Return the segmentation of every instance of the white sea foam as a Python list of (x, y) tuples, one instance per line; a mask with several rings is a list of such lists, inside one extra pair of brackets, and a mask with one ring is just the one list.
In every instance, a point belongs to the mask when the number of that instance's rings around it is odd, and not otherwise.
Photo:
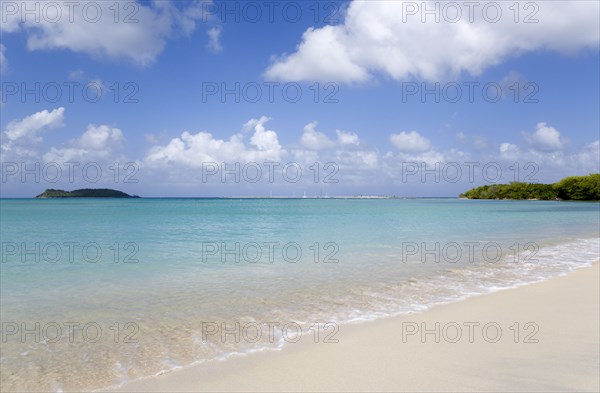
[[(341, 307), (336, 310), (340, 313), (327, 316), (327, 321), (339, 324), (352, 323), (359, 323), (396, 316), (422, 312), (436, 305), (445, 304), (464, 300), (470, 297), (491, 293), (547, 280), (553, 277), (566, 274), (575, 269), (591, 266), (600, 259), (600, 238), (588, 238), (564, 242), (541, 248), (536, 256), (537, 262), (517, 263), (499, 263), (495, 265), (481, 265), (466, 269), (448, 269), (443, 274), (424, 278), (406, 280), (406, 285), (399, 285), (389, 292), (379, 293), (371, 290), (365, 291), (364, 295), (381, 301), (372, 303), (374, 309), (361, 309), (351, 306), (353, 299), (346, 299), (344, 304), (351, 307)], [(258, 352), (283, 349), (286, 345), (285, 340), (280, 336), (275, 346), (263, 346), (259, 345), (243, 347), (230, 351), (218, 353), (211, 361), (226, 361), (232, 357), (244, 356)], [(418, 293), (423, 302), (413, 303), (402, 302), (402, 299)], [(308, 323), (313, 320), (309, 318), (303, 321), (304, 333), (309, 331)], [(197, 365), (211, 360), (201, 359), (186, 366)], [(182, 367), (173, 365), (170, 369), (161, 371), (159, 375)], [(324, 317), (321, 315), (313, 315), (316, 319)]]

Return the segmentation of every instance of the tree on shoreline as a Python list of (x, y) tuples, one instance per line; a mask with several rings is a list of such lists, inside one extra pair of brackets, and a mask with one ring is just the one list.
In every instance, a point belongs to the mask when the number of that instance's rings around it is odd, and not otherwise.
[(517, 182), (512, 182), (509, 184), (503, 184), (487, 185), (474, 188), (460, 195), (460, 197), (471, 199), (509, 199), (524, 200), (528, 199), (549, 200), (600, 200), (600, 174), (591, 174), (587, 176), (574, 176), (565, 178), (554, 184), (544, 184)]
[(564, 200), (600, 200), (600, 174), (593, 174), (586, 176), (574, 176), (565, 178), (554, 184), (554, 188), (557, 193), (557, 197)]

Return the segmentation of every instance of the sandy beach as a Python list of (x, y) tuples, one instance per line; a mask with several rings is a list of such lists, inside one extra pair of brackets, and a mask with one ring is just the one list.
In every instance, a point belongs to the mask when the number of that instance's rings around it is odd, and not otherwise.
[(578, 269), (565, 276), (555, 277), (548, 281), (471, 298), (461, 302), (437, 306), (425, 312), (371, 322), (342, 325), (336, 335), (337, 343), (315, 343), (312, 338), (286, 345), (282, 351), (268, 351), (216, 361), (178, 370), (152, 378), (131, 382), (113, 391), (130, 392), (167, 391), (189, 392), (202, 391), (526, 391), (600, 391), (599, 263), (590, 268)]

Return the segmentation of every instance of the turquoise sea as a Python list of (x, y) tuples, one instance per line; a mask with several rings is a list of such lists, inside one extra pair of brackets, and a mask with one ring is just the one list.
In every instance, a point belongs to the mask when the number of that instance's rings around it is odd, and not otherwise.
[[(600, 253), (600, 204), (544, 201), (482, 201), (451, 199), (4, 199), (0, 200), (0, 236), (3, 260), (0, 266), (2, 339), (0, 358), (1, 384), (6, 391), (77, 391), (99, 389), (198, 363), (266, 349), (278, 349), (292, 344), (283, 338), (281, 326), (291, 323), (308, 332), (317, 324), (333, 323), (341, 330), (345, 324), (424, 310), (433, 305), (550, 278), (598, 261)], [(202, 335), (206, 327), (267, 323), (274, 325), (273, 337), (225, 339), (220, 334)]]

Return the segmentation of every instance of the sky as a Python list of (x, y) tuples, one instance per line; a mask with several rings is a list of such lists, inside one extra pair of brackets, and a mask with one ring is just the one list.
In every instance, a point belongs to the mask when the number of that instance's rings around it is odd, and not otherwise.
[(0, 197), (33, 197), (45, 189), (112, 188), (146, 197), (393, 195), (403, 197), (453, 197), (474, 186), (514, 181), (555, 182), (566, 176), (600, 172), (600, 50), (600, 3), (593, 1), (450, 2), (420, 1), (95, 1), (0, 1), (1, 150)]

